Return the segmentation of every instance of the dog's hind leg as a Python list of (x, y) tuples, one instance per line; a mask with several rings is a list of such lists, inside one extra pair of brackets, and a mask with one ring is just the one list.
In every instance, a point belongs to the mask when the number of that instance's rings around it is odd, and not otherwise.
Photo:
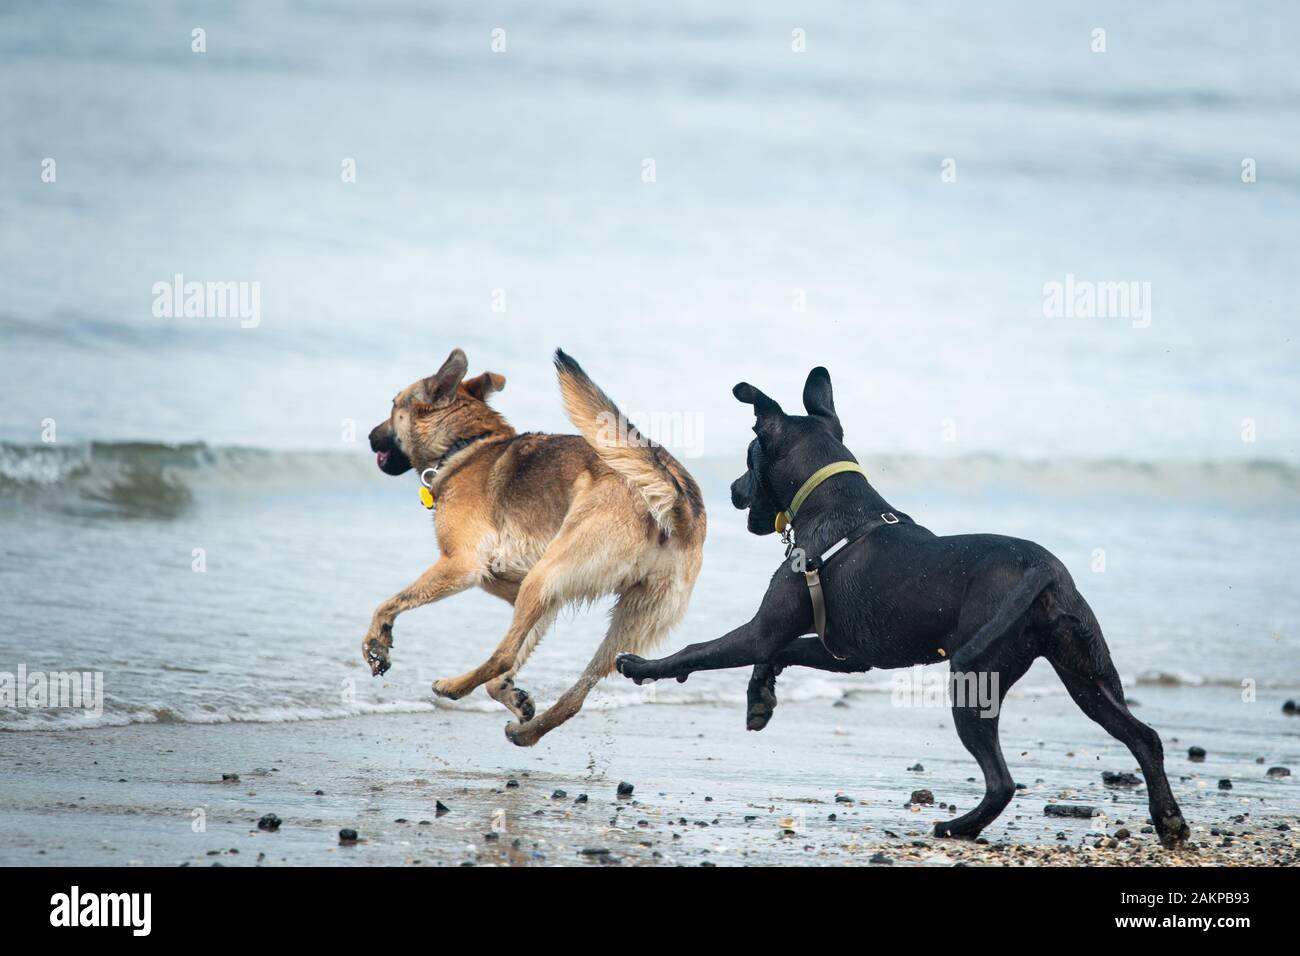
[(1002, 812), (1014, 796), (1015, 785), (1004, 760), (999, 739), (999, 723), (1002, 703), (1011, 686), (1025, 673), (1038, 654), (1028, 646), (1002, 645), (995, 655), (990, 655), (969, 671), (959, 671), (955, 662), (952, 666), (953, 715), (955, 727), (962, 742), (978, 763), (984, 776), (985, 794), (975, 809), (952, 820), (936, 822), (934, 829), (935, 836), (974, 838)]
[(1147, 784), (1151, 820), (1162, 843), (1167, 847), (1182, 845), (1190, 834), (1165, 774), (1161, 739), (1156, 731), (1133, 716), (1125, 703), (1123, 688), (1095, 619), (1081, 597), (1076, 597), (1079, 604), (1076, 617), (1062, 617), (1058, 622), (1046, 655), (1074, 700), (1085, 713), (1114, 737), (1126, 745), (1138, 762)]
[(615, 669), (615, 663), (621, 653), (647, 649), (657, 644), (685, 611), (684, 597), (674, 601), (673, 591), (680, 589), (671, 584), (656, 586), (644, 581), (624, 591), (612, 610), (610, 627), (595, 654), (576, 682), (552, 705), (532, 720), (507, 724), (505, 731), (508, 739), (519, 746), (532, 746), (543, 736), (577, 714), (594, 686)]
[(515, 676), (555, 620), (555, 613), (552, 612), (537, 623), (525, 640), (513, 664), (507, 672), (487, 682), (484, 688), (489, 696), (501, 703), (521, 722), (532, 720), (535, 714), (535, 707), (531, 694), (522, 688), (515, 686)]

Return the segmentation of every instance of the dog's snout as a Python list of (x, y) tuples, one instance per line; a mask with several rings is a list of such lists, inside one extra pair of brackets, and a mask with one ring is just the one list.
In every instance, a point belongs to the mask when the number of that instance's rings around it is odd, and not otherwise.
[(751, 506), (752, 502), (752, 495), (748, 472), (732, 483), (731, 488), (731, 495), (733, 506), (738, 509), (743, 510)]
[(372, 451), (377, 453), (385, 451), (391, 450), (392, 446), (392, 432), (388, 422), (384, 422), (372, 429), (369, 435), (369, 443)]

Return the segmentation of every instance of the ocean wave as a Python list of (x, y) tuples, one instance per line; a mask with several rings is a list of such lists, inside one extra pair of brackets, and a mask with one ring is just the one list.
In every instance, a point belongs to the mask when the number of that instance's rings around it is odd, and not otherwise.
[[(504, 713), (500, 704), (480, 694), (457, 701), (434, 698), (407, 698), (327, 704), (302, 701), (270, 707), (236, 703), (210, 704), (201, 707), (107, 701), (102, 713), (94, 718), (77, 709), (0, 710), (0, 732), (55, 732), (98, 729), (143, 724), (191, 724), (195, 725), (292, 723), (344, 719), (381, 714), (412, 714), (441, 712)], [(809, 674), (782, 676), (779, 697), (784, 704), (844, 701), (850, 705), (856, 698), (893, 696), (901, 690), (912, 689), (910, 670), (903, 669), (848, 676)], [(743, 696), (731, 687), (673, 687), (659, 694), (653, 684), (638, 688), (601, 687), (592, 692), (584, 706), (584, 712), (603, 712), (643, 706), (743, 706)], [(1148, 671), (1123, 677), (1125, 688), (1200, 689), (1241, 688), (1240, 680), (1174, 672)], [(1010, 692), (1011, 701), (1066, 695), (1062, 683), (1046, 675), (1039, 680), (1021, 681)], [(1260, 681), (1258, 690), (1292, 691), (1300, 685), (1285, 681)]]
[[(282, 450), (191, 443), (95, 442), (27, 446), (0, 442), (0, 500), (20, 494), (38, 499), (75, 491), (77, 500), (123, 511), (175, 515), (193, 505), (196, 491), (212, 487), (254, 490), (273, 486), (353, 484), (374, 479), (375, 469), (360, 440), (356, 451)], [(866, 455), (861, 458), (870, 473), (892, 488), (925, 487), (968, 493), (991, 489), (1066, 498), (1121, 494), (1166, 499), (1219, 499), (1240, 504), (1295, 503), (1300, 500), (1300, 466), (1279, 460), (1259, 459), (1228, 460), (1035, 459), (986, 454), (958, 456)], [(693, 459), (688, 464), (705, 483), (733, 479), (738, 463), (729, 456)]]

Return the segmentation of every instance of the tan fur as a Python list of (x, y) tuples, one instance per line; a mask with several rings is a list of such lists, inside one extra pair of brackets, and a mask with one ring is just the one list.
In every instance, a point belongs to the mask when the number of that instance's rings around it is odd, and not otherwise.
[[(362, 650), (376, 675), (387, 669), (396, 615), (476, 586), (513, 604), (514, 618), (502, 641), (484, 663), (460, 676), (434, 682), (434, 692), (456, 700), (481, 684), (516, 715), (506, 734), (516, 744), (529, 745), (579, 711), (589, 690), (613, 669), (617, 654), (652, 649), (683, 616), (700, 567), (706, 522), (700, 491), (688, 472), (666, 450), (645, 441), (597, 386), (564, 353), (557, 353), (561, 392), (570, 418), (583, 436), (519, 434), (483, 400), (505, 386), (505, 378), (490, 372), (464, 381), (465, 353), (455, 349), (438, 374), (408, 387), (395, 398), (391, 417), (372, 432), (372, 444), (392, 442), (418, 473), (435, 464), (458, 439), (483, 436), (450, 457), (432, 480), (440, 560), (416, 581), (377, 607)], [(513, 684), (515, 675), (565, 604), (618, 594), (608, 633), (576, 683), (548, 710), (534, 717), (532, 700)]]

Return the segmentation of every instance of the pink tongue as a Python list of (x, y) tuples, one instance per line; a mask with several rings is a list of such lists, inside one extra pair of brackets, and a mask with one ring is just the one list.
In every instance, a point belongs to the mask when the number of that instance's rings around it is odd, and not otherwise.
[(383, 467), (386, 463), (389, 457), (389, 453), (387, 451), (377, 452), (377, 462), (379, 467)]

